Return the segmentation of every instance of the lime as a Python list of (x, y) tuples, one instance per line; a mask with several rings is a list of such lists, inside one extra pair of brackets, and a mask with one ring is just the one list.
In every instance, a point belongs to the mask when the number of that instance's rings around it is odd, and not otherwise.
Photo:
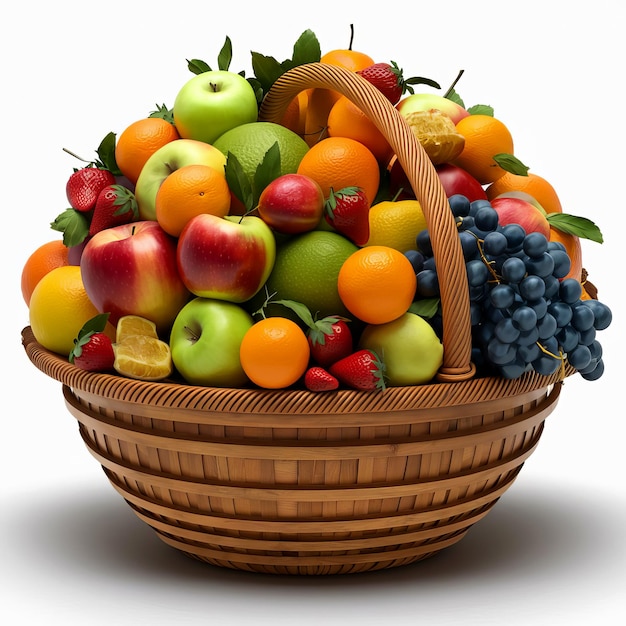
[(379, 245), (391, 247), (401, 252), (409, 250), (416, 250), (416, 235), (427, 227), (426, 221), (420, 203), (416, 200), (408, 199), (397, 201), (383, 201), (373, 205), (370, 209), (369, 215), (370, 229), (370, 236), (366, 246)]
[(219, 150), (226, 156), (230, 153), (234, 154), (248, 177), (252, 179), (258, 166), (262, 161), (267, 151), (277, 142), (280, 150), (281, 174), (295, 173), (302, 158), (309, 148), (306, 142), (294, 132), (279, 124), (268, 122), (252, 122), (235, 127), (227, 131), (213, 142), (213, 146)]
[[(315, 230), (291, 238), (278, 247), (274, 267), (265, 286), (250, 305), (255, 311), (259, 309), (267, 295), (274, 295), (272, 300), (292, 300), (307, 306), (313, 316), (319, 318), (329, 315), (339, 315), (350, 317), (338, 294), (337, 281), (339, 272), (344, 261), (359, 248), (339, 233)], [(270, 306), (265, 310), (266, 315), (281, 315), (285, 317), (292, 317), (285, 306)]]

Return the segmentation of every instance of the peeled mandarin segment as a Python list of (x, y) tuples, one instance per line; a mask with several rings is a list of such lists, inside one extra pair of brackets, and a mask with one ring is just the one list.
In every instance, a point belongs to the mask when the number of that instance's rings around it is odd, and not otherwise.
[(429, 157), (435, 165), (448, 162), (458, 157), (463, 150), (465, 143), (465, 138), (456, 130), (456, 126), (447, 115), (438, 110), (418, 111), (407, 114), (405, 118), (411, 129)]
[(141, 335), (151, 337), (158, 339), (156, 324), (147, 318), (135, 315), (127, 315), (119, 319), (116, 328), (116, 342), (121, 342), (127, 337), (133, 335)]
[(153, 337), (138, 335), (130, 335), (120, 342), (113, 345), (115, 355), (114, 368), (118, 373), (128, 377), (146, 381), (155, 381), (164, 379), (172, 373), (173, 369), (170, 347), (167, 343)]

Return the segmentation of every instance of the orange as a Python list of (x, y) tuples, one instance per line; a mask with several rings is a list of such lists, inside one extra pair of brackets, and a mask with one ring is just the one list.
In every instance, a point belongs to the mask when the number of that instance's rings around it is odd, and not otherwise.
[(459, 156), (452, 160), (454, 164), (464, 169), (483, 185), (494, 182), (506, 173), (492, 158), (497, 154), (514, 154), (514, 148), (512, 136), (503, 122), (498, 119), (488, 115), (474, 114), (457, 121), (456, 129), (465, 139), (464, 147)]
[(582, 249), (579, 237), (559, 230), (551, 226), (550, 229), (550, 241), (557, 241), (562, 243), (565, 247), (567, 253), (570, 258), (571, 264), (570, 270), (565, 278), (574, 278), (583, 283), (583, 276)]
[(179, 133), (173, 124), (160, 117), (149, 117), (132, 122), (118, 137), (115, 150), (115, 159), (120, 170), (132, 183), (136, 183), (143, 166), (151, 155), (159, 148), (176, 139), (180, 139)]
[[(74, 340), (85, 323), (100, 313), (90, 300), (85, 290), (79, 266), (68, 265), (54, 268), (42, 278), (35, 288), (30, 299), (29, 318), (31, 329), (37, 341), (46, 349), (67, 357), (74, 346)], [(115, 328), (108, 323), (105, 331), (113, 341), (115, 337)]]
[(407, 312), (414, 298), (417, 282), (416, 275), (408, 258), (401, 252), (388, 246), (379, 245), (361, 248), (347, 258), (340, 270), (338, 277), (338, 292), (347, 309), (358, 318), (367, 324), (381, 324), (393, 321)]
[(180, 167), (165, 178), (157, 192), (155, 202), (156, 219), (164, 230), (174, 237), (178, 237), (191, 218), (201, 214), (211, 214), (219, 217), (223, 217), (228, 214), (231, 202), (231, 193), (225, 178), (218, 170), (207, 165), (197, 164)]
[(242, 368), (251, 381), (261, 387), (269, 389), (279, 389), (289, 387), (295, 383), (304, 375), (310, 359), (310, 348), (305, 332), (295, 321), (282, 317), (268, 317), (257, 322), (248, 329), (242, 340), (240, 347), (240, 360)]
[(40, 279), (54, 268), (69, 265), (68, 254), (68, 249), (61, 240), (53, 240), (43, 244), (33, 251), (23, 266), (21, 277), (21, 288), (23, 297), (26, 304), (29, 305), (32, 293)]
[[(331, 109), (342, 94), (333, 90), (318, 88), (309, 90), (305, 122), (305, 139), (310, 147), (327, 136), (327, 130), (328, 117)], [(331, 65), (342, 67), (348, 70), (355, 72), (374, 64), (374, 60), (367, 54), (349, 49), (336, 49), (328, 52), (321, 56), (320, 62)]]
[(393, 154), (392, 148), (383, 134), (361, 109), (345, 96), (340, 96), (332, 107), (328, 116), (327, 129), (329, 137), (345, 137), (354, 139), (362, 143), (371, 151), (382, 166), (386, 166)]
[(503, 193), (507, 193), (512, 191), (526, 193), (533, 197), (543, 208), (548, 213), (562, 213), (562, 206), (559, 198), (552, 184), (542, 177), (536, 174), (529, 172), (527, 176), (514, 174), (507, 172), (491, 184), (486, 190), (487, 198), (491, 200)]
[(362, 187), (371, 205), (376, 197), (380, 180), (380, 170), (378, 162), (371, 150), (361, 143), (353, 139), (341, 137), (328, 137), (311, 147), (303, 157), (298, 167), (297, 173), (307, 175), (318, 183), (322, 189), (325, 197), (329, 196), (331, 188), (337, 190), (350, 186)]

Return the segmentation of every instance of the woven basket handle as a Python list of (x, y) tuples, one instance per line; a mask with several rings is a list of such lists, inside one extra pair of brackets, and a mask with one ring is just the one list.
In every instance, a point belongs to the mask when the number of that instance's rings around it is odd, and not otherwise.
[(260, 108), (259, 120), (279, 123), (292, 99), (301, 91), (312, 88), (324, 88), (336, 91), (347, 97), (366, 114), (387, 139), (405, 172), (420, 203), (429, 229), (437, 270), (441, 295), (444, 357), (438, 376), (439, 381), (456, 381), (469, 379), (475, 374), (475, 368), (471, 361), (471, 332), (469, 295), (464, 260), (454, 219), (449, 207), (447, 197), (434, 167), (405, 120), (388, 100), (373, 86), (354, 72), (336, 66), (320, 63), (311, 63), (298, 66), (284, 73), (274, 84), (266, 96)]

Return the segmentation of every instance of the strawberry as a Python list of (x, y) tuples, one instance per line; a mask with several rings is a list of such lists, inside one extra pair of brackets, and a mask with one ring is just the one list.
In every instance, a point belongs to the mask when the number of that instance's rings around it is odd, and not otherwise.
[(358, 246), (364, 246), (370, 237), (369, 220), (369, 214), (370, 204), (363, 189), (359, 187), (344, 187), (338, 191), (330, 190), (330, 194), (325, 203), (324, 214), (326, 221), (339, 233), (345, 236)]
[(385, 389), (384, 371), (384, 365), (375, 352), (367, 349), (361, 349), (343, 358), (331, 365), (328, 371), (334, 376), (343, 384), (351, 388), (359, 390), (366, 390)]
[(312, 360), (318, 365), (323, 367), (327, 367), (342, 358), (352, 353), (353, 349), (353, 339), (351, 331), (347, 323), (348, 320), (339, 316), (328, 316), (316, 321), (307, 329), (307, 337), (310, 348)]
[(75, 170), (69, 178), (66, 184), (66, 194), (71, 207), (81, 212), (87, 212), (94, 209), (100, 191), (105, 187), (115, 183), (115, 178), (112, 172), (106, 169), (90, 166)]
[(403, 70), (399, 68), (396, 62), (391, 61), (391, 64), (387, 63), (376, 63), (356, 72), (376, 87), (393, 105), (397, 104), (401, 98), (406, 92), (413, 93), (412, 85), (417, 84), (426, 84), (438, 89), (440, 88), (439, 84), (432, 80), (420, 77), (413, 77), (408, 79), (404, 79), (403, 74)]
[(96, 316), (85, 323), (74, 340), (74, 346), (68, 357), (69, 361), (81, 369), (94, 372), (112, 371), (115, 357), (111, 339), (103, 331), (109, 316), (108, 312)]
[(304, 378), (304, 383), (306, 388), (311, 391), (318, 392), (336, 390), (339, 386), (339, 380), (322, 367), (318, 366), (311, 366), (306, 372)]
[(139, 215), (137, 202), (134, 193), (124, 186), (117, 184), (114, 184), (104, 187), (98, 196), (91, 221), (88, 235), (92, 236), (98, 232), (107, 228), (132, 222), (137, 220)]

